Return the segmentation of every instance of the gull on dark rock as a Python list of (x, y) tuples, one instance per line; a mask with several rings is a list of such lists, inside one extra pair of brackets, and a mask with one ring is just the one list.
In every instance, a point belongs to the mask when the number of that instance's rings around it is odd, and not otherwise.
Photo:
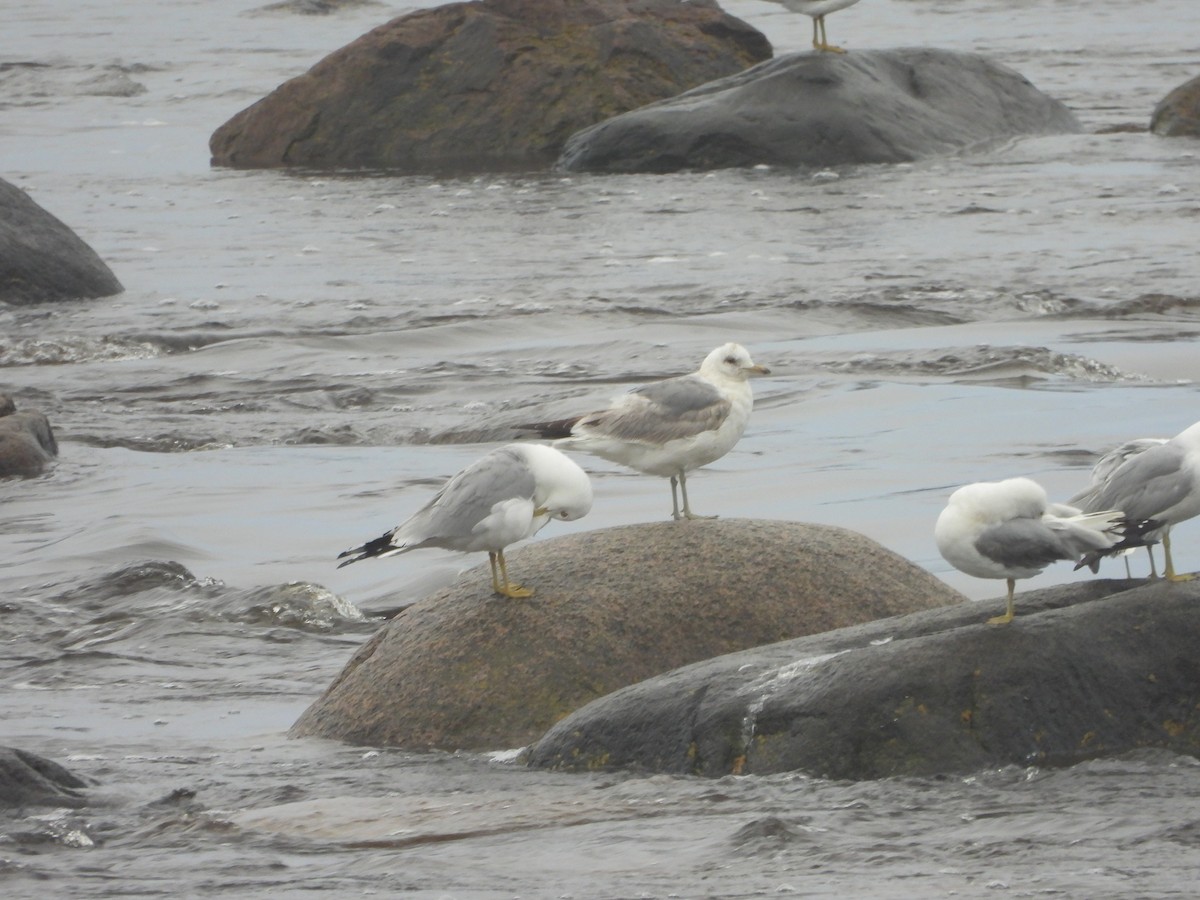
[(981, 578), (1004, 578), (1007, 585), (1007, 608), (1003, 615), (989, 619), (989, 624), (1004, 624), (1012, 621), (1014, 614), (1013, 598), (1016, 580), (1037, 575), (1048, 565), (1059, 560), (1076, 560), (1085, 553), (1110, 548), (1119, 537), (1119, 526), (1125, 517), (1119, 512), (1108, 511), (1083, 514), (1073, 508), (1049, 503), (1044, 489), (1029, 478), (1013, 478), (998, 482), (980, 482), (961, 487), (952, 493), (935, 526), (935, 539), (941, 556), (962, 572)]

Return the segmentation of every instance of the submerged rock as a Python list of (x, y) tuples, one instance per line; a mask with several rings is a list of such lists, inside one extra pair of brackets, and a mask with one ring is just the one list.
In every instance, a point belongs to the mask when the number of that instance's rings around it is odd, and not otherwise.
[(18, 411), (10, 396), (0, 393), (0, 478), (11, 477), (34, 477), (41, 474), (47, 465), (58, 453), (58, 446), (47, 416), (37, 411)]
[(987, 616), (1002, 609), (1003, 601), (928, 611), (740, 652), (677, 670), (603, 697), (554, 726), (530, 751), (532, 765), (565, 769), (620, 768), (713, 776), (797, 771), (826, 778), (851, 779), (959, 774), (1008, 765), (1063, 765), (1149, 746), (1200, 755), (1200, 616), (1200, 583), (1175, 584), (1128, 581), (1087, 581), (1019, 595), (1017, 617), (1009, 626), (986, 625)]
[(548, 169), (568, 136), (582, 127), (752, 65), (772, 55), (768, 39), (745, 23), (708, 4), (660, 0), (477, 0), (413, 12), (372, 30), (226, 122), (210, 138), (213, 165), (252, 168), (303, 166), (326, 168), (383, 168), (409, 172), (457, 172)]
[(23, 190), (0, 178), (0, 303), (20, 305), (57, 300), (96, 298), (121, 293), (124, 289), (113, 273), (93, 250), (66, 225), (42, 208)]
[(81, 790), (87, 786), (86, 782), (59, 764), (30, 752), (10, 747), (0, 747), (0, 809), (34, 806), (44, 806), (77, 808), (86, 805), (86, 799)]
[(601, 695), (688, 663), (750, 647), (909, 611), (960, 603), (964, 598), (926, 572), (861, 535), (832, 526), (732, 519), (644, 524), (581, 533), (538, 542), (508, 554), (513, 579), (536, 589), (531, 600), (509, 600), (492, 595), (486, 564), (474, 569), (457, 583), (402, 611), (361, 648), (326, 692), (295, 722), (292, 735), (328, 737), (359, 744), (452, 750), (514, 748), (529, 743), (564, 716)]
[(568, 171), (621, 172), (669, 172), (684, 169), (701, 170), (755, 165), (806, 166), (902, 162), (1023, 135), (1078, 132), (1081, 126), (1066, 106), (1042, 93), (1018, 73), (978, 55), (923, 48), (864, 50), (845, 54), (799, 53), (773, 59), (745, 71), (594, 125), (569, 137), (557, 166)]
[(1180, 136), (1200, 137), (1200, 75), (1172, 90), (1156, 107), (1152, 114), (1150, 128), (1154, 134), (1171, 137)]

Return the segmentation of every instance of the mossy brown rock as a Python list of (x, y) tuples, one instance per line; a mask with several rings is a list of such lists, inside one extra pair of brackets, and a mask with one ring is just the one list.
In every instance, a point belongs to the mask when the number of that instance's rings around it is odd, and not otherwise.
[(414, 173), (451, 173), (547, 169), (554, 161), (568, 135), (588, 125), (747, 67), (771, 56), (771, 45), (761, 33), (712, 4), (657, 0), (477, 0), (413, 12), (370, 31), (224, 123), (209, 139), (213, 165), (239, 167), (379, 168)]
[(1154, 134), (1171, 137), (1181, 136), (1200, 137), (1200, 75), (1172, 90), (1156, 107), (1152, 114), (1150, 129)]
[(798, 523), (732, 519), (635, 525), (576, 534), (535, 543), (507, 554), (514, 579), (535, 589), (534, 598), (513, 601), (492, 595), (486, 564), (476, 568), (457, 583), (402, 611), (357, 652), (336, 680), (293, 726), (292, 735), (326, 737), (365, 745), (447, 749), (498, 749), (525, 746), (564, 716), (609, 692), (689, 663), (746, 648), (910, 611), (960, 603), (964, 598), (931, 575), (865, 537), (841, 528)]
[(985, 618), (1003, 609), (1003, 600), (917, 613), (741, 652), (676, 670), (601, 698), (556, 725), (530, 751), (530, 761), (537, 766), (571, 769), (625, 767), (638, 770), (714, 776), (798, 771), (821, 777), (847, 779), (961, 774), (1010, 765), (1064, 765), (1152, 746), (1200, 756), (1200, 583), (1175, 584), (1109, 580), (1086, 582), (1018, 595), (1016, 620), (1005, 626), (988, 625)]

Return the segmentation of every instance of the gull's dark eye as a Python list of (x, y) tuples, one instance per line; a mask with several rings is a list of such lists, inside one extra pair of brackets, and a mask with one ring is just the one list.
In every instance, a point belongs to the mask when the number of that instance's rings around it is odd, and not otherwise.
[(732, 365), (737, 365), (738, 361), (736, 357), (730, 356), (725, 359), (725, 363)]

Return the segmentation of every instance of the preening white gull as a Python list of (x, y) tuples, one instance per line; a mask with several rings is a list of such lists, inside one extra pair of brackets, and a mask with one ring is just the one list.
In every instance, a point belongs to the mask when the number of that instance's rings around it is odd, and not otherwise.
[(813, 19), (813, 47), (818, 50), (839, 53), (844, 53), (844, 49), (828, 43), (825, 31), (825, 17), (828, 13), (843, 9), (857, 3), (859, 0), (769, 0), (781, 4), (791, 11), (807, 15)]
[(1103, 508), (1120, 508), (1126, 516), (1126, 536), (1109, 551), (1089, 554), (1080, 565), (1093, 565), (1100, 557), (1132, 547), (1150, 544), (1161, 538), (1165, 560), (1165, 577), (1171, 581), (1191, 580), (1196, 573), (1176, 573), (1171, 552), (1170, 527), (1200, 514), (1200, 421), (1164, 443), (1149, 448), (1118, 465), (1102, 483), (1092, 485), (1072, 499), (1085, 511)]
[(1109, 511), (1084, 514), (1078, 510), (1059, 504), (1049, 504), (1045, 490), (1030, 478), (1013, 478), (997, 482), (981, 482), (963, 486), (952, 493), (935, 526), (935, 538), (940, 554), (961, 572), (980, 578), (1005, 578), (1007, 583), (1007, 608), (1005, 614), (988, 620), (992, 624), (1010, 623), (1014, 616), (1013, 598), (1016, 580), (1037, 575), (1048, 565), (1059, 560), (1076, 560), (1084, 553), (1110, 547), (1120, 537), (1119, 528), (1124, 516), (1119, 512)]
[[(697, 372), (648, 384), (618, 397), (608, 409), (560, 420), (517, 426), (554, 441), (556, 447), (581, 450), (647, 474), (670, 478), (674, 518), (704, 518), (693, 513), (687, 496), (686, 473), (723, 457), (741, 439), (754, 403), (748, 377), (769, 373), (768, 369), (754, 363), (745, 347), (730, 342), (710, 351)], [(682, 511), (676, 490), (682, 495)]]
[(366, 558), (388, 556), (426, 547), (434, 547), (466, 552), (488, 551), (494, 592), (510, 598), (532, 597), (532, 590), (510, 582), (503, 550), (510, 544), (531, 537), (552, 519), (576, 520), (590, 512), (593, 496), (588, 475), (561, 451), (540, 444), (512, 444), (493, 450), (448, 480), (432, 499), (405, 522), (380, 537), (339, 554), (339, 568)]
[[(1166, 443), (1167, 439), (1157, 438), (1137, 438), (1125, 442), (1103, 454), (1094, 465), (1091, 473), (1088, 492), (1104, 485), (1124, 462), (1152, 447)], [(1158, 531), (1151, 531), (1142, 535), (1149, 561), (1152, 578), (1158, 578), (1152, 546), (1162, 538)], [(1132, 577), (1127, 556), (1137, 549), (1132, 546), (1120, 551), (1114, 550), (1112, 555), (1121, 555), (1124, 559), (1127, 576)], [(1090, 564), (1093, 572), (1098, 571), (1099, 559)], [(1082, 493), (1073, 498), (1068, 502), (1079, 502)]]

